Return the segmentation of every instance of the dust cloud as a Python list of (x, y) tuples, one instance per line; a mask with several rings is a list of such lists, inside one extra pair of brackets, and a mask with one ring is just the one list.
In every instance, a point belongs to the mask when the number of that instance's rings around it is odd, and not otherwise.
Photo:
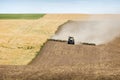
[(52, 36), (52, 39), (59, 40), (68, 40), (69, 35), (70, 36), (74, 37), (75, 41), (75, 44), (79, 44), (84, 42), (85, 43), (93, 43), (97, 45), (102, 44), (104, 44), (120, 36), (120, 20), (119, 18), (115, 18), (111, 17), (113, 18), (110, 17), (106, 19), (96, 20), (94, 20), (92, 19), (96, 17), (92, 17), (90, 20), (86, 21), (69, 21), (63, 25), (61, 26), (60, 27), (54, 36)]

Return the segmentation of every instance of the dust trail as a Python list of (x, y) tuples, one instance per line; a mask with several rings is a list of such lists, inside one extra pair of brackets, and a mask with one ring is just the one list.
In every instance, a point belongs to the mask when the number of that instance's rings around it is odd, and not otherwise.
[(83, 42), (90, 43), (95, 43), (97, 45), (106, 43), (119, 36), (120, 36), (120, 20), (119, 18), (115, 18), (111, 17), (113, 18), (110, 17), (106, 19), (102, 19), (97, 21), (91, 19), (96, 18), (94, 17), (92, 18), (88, 21), (69, 21), (65, 24), (60, 27), (60, 28), (52, 38), (52, 39), (61, 40), (68, 40), (68, 37), (71, 36), (75, 38), (75, 44), (78, 44)]

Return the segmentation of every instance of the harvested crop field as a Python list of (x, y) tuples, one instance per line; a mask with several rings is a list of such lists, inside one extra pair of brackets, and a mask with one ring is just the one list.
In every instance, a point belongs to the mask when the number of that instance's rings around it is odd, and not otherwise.
[[(17, 66), (0, 66), (0, 80), (82, 80), (119, 80), (120, 78), (120, 48), (120, 35), (118, 36), (112, 40), (104, 44), (101, 44), (96, 46), (80, 44), (72, 45), (68, 45), (67, 42), (60, 40), (53, 40), (51, 39), (47, 41), (38, 53), (36, 58), (35, 56), (30, 59), (33, 61), (29, 61), (28, 64), (29, 65)], [(51, 33), (44, 35), (47, 37), (43, 40), (42, 44), (49, 38), (54, 35), (54, 34), (57, 29), (59, 30), (60, 25), (67, 22), (69, 20), (74, 20), (85, 21), (89, 19), (90, 17), (90, 15), (60, 15), (56, 14), (56, 15), (51, 14), (45, 16), (38, 21), (36, 20), (34, 24), (38, 23), (37, 25), (39, 26), (42, 21), (46, 22), (47, 23), (43, 25), (47, 27), (43, 27), (41, 28), (44, 28), (44, 31), (48, 30), (49, 33), (51, 30)], [(106, 18), (110, 16), (115, 17), (120, 16), (118, 15), (96, 15), (99, 16), (93, 20), (100, 20), (104, 18)], [(38, 41), (36, 41), (38, 45), (40, 46), (42, 46), (38, 44), (39, 41), (38, 38), (35, 38), (35, 40), (37, 39)], [(29, 30), (27, 34), (26, 32), (26, 35), (30, 34)], [(34, 40), (30, 40), (29, 43), (33, 41)], [(42, 35), (40, 32), (39, 36)], [(40, 49), (40, 47), (36, 47), (39, 49)], [(59, 32), (58, 30), (56, 33), (56, 35), (58, 31)], [(50, 28), (48, 28), (49, 25)], [(34, 34), (33, 37), (35, 36)], [(51, 23), (51, 27), (50, 25)]]
[(34, 58), (35, 58), (43, 44), (48, 39), (53, 35), (54, 35), (55, 31), (57, 30), (58, 26), (64, 23), (69, 19), (79, 19), (83, 20), (89, 17), (89, 15), (83, 15), (73, 14), (72, 16), (70, 15), (65, 14), (67, 15), (48, 14), (43, 17), (39, 19), (6, 19), (0, 19), (0, 55), (0, 65), (25, 65), (29, 63)]

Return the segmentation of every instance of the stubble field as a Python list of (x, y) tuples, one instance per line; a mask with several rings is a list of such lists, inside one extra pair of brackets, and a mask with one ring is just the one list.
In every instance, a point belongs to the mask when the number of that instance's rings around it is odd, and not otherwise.
[[(45, 16), (39, 19), (1, 19), (0, 22), (0, 65), (25, 65), (29, 63), (38, 53), (41, 47), (46, 40), (52, 36), (57, 29), (58, 26), (67, 21), (67, 17), (68, 19), (70, 15), (68, 15), (63, 19), (60, 18), (65, 16), (63, 15), (60, 16), (56, 15), (45, 15)], [(78, 17), (75, 15), (72, 16), (75, 16), (70, 18), (73, 18)], [(80, 17), (84, 17), (84, 15), (80, 15)]]

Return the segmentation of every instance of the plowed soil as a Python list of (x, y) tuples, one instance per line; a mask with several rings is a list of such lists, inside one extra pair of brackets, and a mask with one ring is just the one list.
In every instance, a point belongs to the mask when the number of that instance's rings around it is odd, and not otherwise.
[(9, 80), (13, 79), (24, 80), (81, 80), (79, 79), (88, 80), (119, 80), (120, 78), (120, 48), (120, 38), (118, 38), (107, 44), (97, 46), (87, 45), (69, 45), (65, 42), (56, 41), (48, 40), (47, 42), (42, 49), (37, 57), (27, 66), (1, 66), (0, 69), (0, 76), (1, 74), (0, 80)]

